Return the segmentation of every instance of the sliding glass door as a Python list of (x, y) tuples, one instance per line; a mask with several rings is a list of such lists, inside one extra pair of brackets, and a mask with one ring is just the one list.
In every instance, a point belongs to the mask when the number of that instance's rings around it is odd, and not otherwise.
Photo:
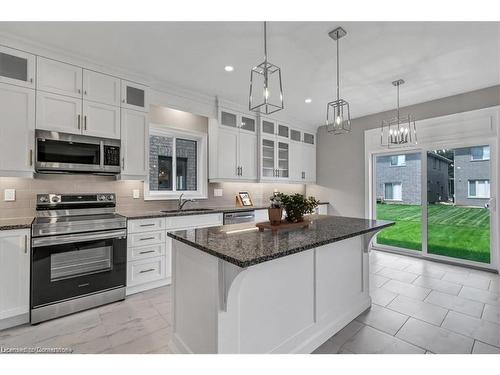
[(488, 265), (492, 263), (491, 254), (491, 220), (490, 208), (492, 199), (492, 169), (493, 155), (488, 144), (478, 144), (465, 147), (445, 148), (437, 150), (402, 151), (373, 155), (372, 213), (374, 218), (395, 221), (395, 225), (380, 232), (376, 237), (375, 246), (397, 251), (408, 251), (428, 257), (454, 261), (467, 264)]
[(380, 232), (375, 240), (378, 244), (415, 251), (422, 251), (422, 233), (421, 176), (421, 152), (381, 155), (375, 156), (375, 171), (376, 219), (396, 221), (396, 225)]
[(427, 252), (435, 255), (484, 263), (490, 263), (490, 182), (491, 178), (490, 149), (489, 145), (480, 145), (471, 147), (436, 150), (427, 152)]

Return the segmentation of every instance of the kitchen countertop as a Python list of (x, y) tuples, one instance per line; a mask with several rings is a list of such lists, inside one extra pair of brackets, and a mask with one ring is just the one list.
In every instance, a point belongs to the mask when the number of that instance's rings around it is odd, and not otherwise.
[(394, 225), (395, 222), (337, 216), (317, 215), (308, 216), (312, 222), (309, 228), (279, 232), (275, 235), (269, 230), (259, 232), (254, 223), (248, 223), (168, 232), (168, 236), (193, 247), (229, 262), (243, 268), (317, 247), (349, 238), (376, 231), (386, 227)]
[[(233, 206), (212, 208), (208, 208), (201, 211), (189, 211), (189, 208), (186, 208), (182, 211), (171, 212), (151, 211), (119, 211), (118, 213), (126, 217), (130, 220), (139, 219), (143, 219), (159, 217), (171, 217), (180, 216), (199, 215), (206, 214), (223, 213), (267, 209), (270, 205), (256, 205), (258, 206), (244, 207), (239, 207)], [(328, 202), (319, 202), (320, 205), (328, 204)], [(195, 210), (199, 207), (194, 207)]]
[(4, 218), (0, 219), (0, 230), (7, 230), (26, 229), (31, 228), (31, 225), (34, 219), (33, 217), (27, 217), (23, 218)]

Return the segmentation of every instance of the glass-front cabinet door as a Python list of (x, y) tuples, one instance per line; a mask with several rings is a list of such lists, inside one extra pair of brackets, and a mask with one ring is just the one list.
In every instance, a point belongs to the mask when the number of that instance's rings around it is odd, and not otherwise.
[(21, 51), (1, 46), (0, 47), (0, 82), (17, 85), (18, 86), (33, 88), (35, 87), (35, 56)]
[(255, 118), (252, 118), (248, 116), (241, 116), (240, 127), (240, 129), (245, 130), (251, 132), (255, 132), (256, 130), (256, 122)]
[(267, 138), (262, 138), (261, 141), (262, 174), (262, 178), (271, 180), (277, 178), (276, 164), (275, 159), (276, 161), (276, 140)]
[(145, 112), (149, 112), (148, 91), (147, 87), (136, 83), (122, 80), (122, 87), (121, 94), (122, 102), (121, 107)]
[(280, 178), (284, 178), (288, 179), (289, 177), (289, 143), (285, 142), (278, 141), (278, 158), (277, 177)]
[(263, 134), (274, 135), (276, 134), (276, 124), (272, 121), (264, 119), (262, 119), (261, 124), (261, 130)]

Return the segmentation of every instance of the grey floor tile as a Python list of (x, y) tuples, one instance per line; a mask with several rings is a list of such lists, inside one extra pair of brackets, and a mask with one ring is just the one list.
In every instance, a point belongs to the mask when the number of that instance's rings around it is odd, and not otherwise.
[(448, 281), (460, 284), (466, 286), (484, 290), (488, 290), (491, 280), (491, 278), (473, 273), (469, 273), (465, 275), (461, 273), (453, 272), (448, 272), (443, 276), (442, 280)]
[(457, 295), (461, 289), (462, 285), (455, 283), (426, 276), (419, 276), (412, 284), (432, 289), (438, 291), (450, 294)]
[(120, 325), (113, 325), (111, 326), (107, 325), (104, 327), (107, 333), (112, 346), (117, 346), (137, 339), (141, 337), (152, 333), (158, 330), (158, 329), (167, 328), (169, 325), (164, 318), (158, 315), (147, 319), (137, 318)]
[(403, 282), (410, 283), (414, 281), (418, 276), (419, 275), (404, 271), (398, 270), (397, 270), (390, 268), (384, 267), (384, 268), (377, 272), (377, 274), (391, 279), (396, 280)]
[(387, 333), (393, 335), (401, 328), (408, 318), (408, 316), (388, 309), (384, 307), (373, 304), (370, 310), (365, 312), (355, 319), (366, 325), (368, 325), (379, 330)]
[(484, 304), (480, 302), (468, 299), (458, 296), (448, 294), (437, 291), (432, 291), (427, 297), (424, 301), (428, 303), (442, 307), (451, 310), (455, 311), (475, 317), (480, 318), (483, 312)]
[(378, 288), (390, 280), (389, 278), (380, 275), (374, 274), (370, 274), (369, 285), (370, 283), (370, 289)]
[(438, 326), (442, 323), (448, 311), (448, 310), (441, 307), (429, 304), (422, 301), (399, 295), (387, 307), (403, 314), (408, 315), (427, 322)]
[(315, 354), (334, 354), (338, 353), (341, 349), (342, 345), (359, 331), (364, 325), (358, 321), (354, 320), (338, 332), (313, 352)]
[(111, 354), (144, 354), (152, 352), (159, 349), (163, 348), (168, 345), (170, 338), (170, 334), (168, 328), (159, 329), (152, 333), (141, 337), (135, 340), (126, 343), (121, 345), (115, 346), (104, 352)]
[(498, 276), (492, 280), (490, 284), (489, 291), (493, 293), (500, 294), (500, 277)]
[(459, 313), (452, 311), (450, 311), (443, 322), (442, 327), (467, 336), (471, 337), (475, 339), (494, 346), (500, 347), (500, 325)]
[(481, 302), (491, 305), (496, 306), (500, 306), (500, 294), (493, 293), (488, 291), (464, 286), (460, 292), (458, 296), (462, 297)]
[(395, 337), (377, 330), (368, 326), (364, 326), (359, 332), (346, 342), (342, 349), (344, 349), (357, 354), (421, 354), (425, 353), (425, 350), (399, 339)]
[(440, 279), (444, 276), (445, 272), (443, 269), (436, 266), (431, 262), (422, 260), (418, 263), (412, 264), (403, 270), (405, 271), (417, 274), (424, 276)]
[(404, 282), (396, 280), (390, 280), (382, 286), (382, 289), (385, 289), (397, 294), (403, 295), (412, 298), (421, 300), (425, 299), (427, 295), (431, 292), (431, 289), (418, 286)]
[(413, 318), (410, 318), (399, 331), (396, 336), (408, 342), (437, 354), (467, 354), (471, 353), (474, 341), (473, 339), (436, 326)]
[(475, 340), (475, 341), (472, 353), (475, 354), (500, 354), (500, 348), (487, 344), (483, 343), (479, 341)]
[(373, 303), (374, 303), (381, 306), (387, 306), (397, 295), (396, 293), (380, 288), (376, 288), (372, 290), (370, 290), (370, 295)]
[(498, 324), (500, 324), (500, 307), (496, 306), (493, 306), (486, 304), (484, 308), (484, 313), (483, 311), (482, 319)]

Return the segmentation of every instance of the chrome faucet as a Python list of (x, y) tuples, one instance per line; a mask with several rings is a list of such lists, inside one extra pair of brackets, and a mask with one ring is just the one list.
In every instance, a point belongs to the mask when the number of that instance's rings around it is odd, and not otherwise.
[(182, 210), (185, 204), (189, 202), (194, 202), (194, 200), (192, 199), (185, 199), (183, 200), (182, 198), (184, 194), (183, 192), (179, 197), (178, 204), (178, 210)]

